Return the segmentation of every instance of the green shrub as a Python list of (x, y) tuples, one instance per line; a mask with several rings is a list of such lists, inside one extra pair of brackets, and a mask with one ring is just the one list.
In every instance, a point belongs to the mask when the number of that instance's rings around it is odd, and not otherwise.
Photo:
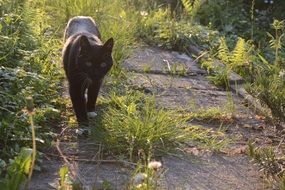
[[(17, 155), (23, 146), (30, 147), (31, 143), (31, 131), (27, 111), (25, 110), (26, 102), (25, 97), (32, 96), (38, 112), (43, 112), (44, 109), (49, 108), (55, 109), (62, 105), (58, 103), (59, 93), (62, 87), (60, 86), (62, 74), (59, 64), (55, 63), (59, 57), (57, 47), (61, 45), (59, 40), (52, 39), (52, 37), (42, 33), (37, 27), (30, 27), (40, 22), (40, 18), (35, 15), (40, 14), (29, 8), (28, 3), (25, 1), (1, 1), (6, 9), (1, 8), (0, 17), (0, 56), (0, 119), (0, 136), (1, 158), (6, 160)], [(38, 142), (45, 142), (48, 144), (51, 133), (47, 126), (49, 118), (56, 116), (57, 120), (53, 120), (59, 122), (59, 114), (55, 115), (46, 114), (41, 117), (36, 124), (42, 133), (38, 133)], [(41, 24), (43, 30), (49, 26)], [(31, 18), (29, 14), (35, 14)]]
[(28, 177), (28, 175), (30, 171), (32, 155), (32, 149), (24, 148), (23, 148), (17, 157), (13, 160), (10, 161), (12, 162), (8, 165), (7, 170), (8, 171), (3, 172), (3, 170), (0, 170), (0, 176), (3, 176), (4, 173), (4, 178), (0, 179), (0, 189), (11, 190), (16, 190), (21, 188), (22, 186), (22, 189), (25, 182), (26, 184)]
[(272, 54), (269, 54), (268, 59), (261, 55), (257, 57), (260, 58), (255, 60), (258, 61), (258, 66), (255, 70), (256, 73), (254, 82), (253, 82), (248, 89), (252, 94), (258, 98), (269, 107), (273, 115), (277, 120), (285, 122), (285, 73), (284, 66), (285, 64), (283, 44), (284, 32), (284, 26), (283, 21), (275, 21), (272, 26), (274, 27), (275, 31), (275, 36), (270, 35), (270, 41), (269, 45), (271, 46), (271, 50)]
[(138, 35), (148, 43), (153, 45), (157, 45), (167, 49), (171, 49), (186, 52), (188, 51), (189, 45), (194, 45), (202, 47), (209, 47), (209, 44), (216, 46), (218, 43), (217, 33), (208, 29), (200, 25), (196, 25), (191, 23), (184, 19), (177, 20), (171, 17), (171, 13), (169, 9), (159, 9), (154, 11), (153, 11), (144, 16), (144, 15), (141, 16), (140, 21)]

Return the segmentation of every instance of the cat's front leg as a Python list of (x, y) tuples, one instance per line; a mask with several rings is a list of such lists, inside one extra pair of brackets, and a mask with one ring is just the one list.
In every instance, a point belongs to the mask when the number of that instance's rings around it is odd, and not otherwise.
[(95, 106), (99, 92), (102, 81), (103, 80), (99, 80), (97, 81), (93, 81), (91, 85), (88, 88), (88, 92), (87, 109), (88, 113), (91, 117), (95, 117), (97, 114), (95, 112)]
[(88, 123), (87, 113), (86, 106), (86, 101), (84, 95), (85, 88), (83, 92), (81, 90), (81, 85), (70, 85), (69, 90), (71, 99), (78, 123), (80, 124), (84, 124)]

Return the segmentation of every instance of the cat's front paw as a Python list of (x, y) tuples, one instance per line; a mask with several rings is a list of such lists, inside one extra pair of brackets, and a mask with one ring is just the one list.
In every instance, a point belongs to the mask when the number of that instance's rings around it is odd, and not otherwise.
[(97, 113), (95, 112), (88, 112), (87, 114), (89, 118), (93, 118), (97, 116)]

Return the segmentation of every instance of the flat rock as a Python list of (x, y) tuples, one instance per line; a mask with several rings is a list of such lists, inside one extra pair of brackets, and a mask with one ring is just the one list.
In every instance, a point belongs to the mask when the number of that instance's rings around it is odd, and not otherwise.
[[(77, 181), (81, 183), (86, 190), (90, 189), (105, 189), (102, 187), (108, 185), (114, 189), (125, 189), (130, 179), (131, 170), (118, 162), (109, 162), (111, 163), (100, 162), (100, 158), (98, 157), (100, 153), (98, 148), (92, 141), (88, 142), (87, 140), (82, 141), (80, 140), (77, 142), (62, 142), (59, 146), (64, 156), (68, 158), (69, 162), (72, 166), (73, 170), (77, 177)], [(58, 189), (59, 183), (59, 170), (62, 166), (66, 164), (57, 152), (58, 151), (52, 149), (47, 152), (54, 152), (54, 154), (47, 154), (46, 159), (44, 159), (44, 164), (41, 172), (35, 172), (31, 181), (29, 185), (29, 190), (49, 190)], [(48, 155), (53, 155), (51, 157)]]
[(163, 164), (167, 171), (165, 175), (165, 180), (167, 185), (167, 189), (185, 189), (189, 190), (193, 189), (210, 190), (227, 190), (231, 189), (240, 190), (248, 190), (265, 189), (260, 182), (261, 179), (255, 177), (259, 175), (257, 172), (257, 169), (250, 164), (248, 159), (244, 156), (240, 156), (232, 157), (217, 155), (213, 155), (205, 158), (194, 156), (191, 158), (186, 159), (182, 159), (172, 156), (168, 156), (163, 158)]
[(135, 50), (134, 54), (123, 63), (121, 66), (129, 71), (144, 72), (152, 73), (169, 74), (169, 73), (189, 75), (196, 75), (200, 74), (201, 75), (206, 74), (206, 71), (200, 69), (195, 61), (190, 57), (184, 54), (180, 54), (176, 52), (163, 51), (157, 48), (142, 47)]
[(221, 91), (223, 90), (215, 86), (208, 80), (205, 77), (201, 76), (186, 77), (176, 76), (171, 76), (158, 74), (144, 73), (145, 74), (133, 72), (128, 74), (128, 82), (139, 87), (150, 88), (162, 88), (166, 89), (166, 88), (187, 89), (205, 90), (216, 91)]
[(155, 95), (158, 104), (165, 108), (171, 109), (180, 108), (192, 110), (194, 108), (198, 109), (201, 108), (209, 108), (213, 107), (226, 108), (231, 101), (238, 105), (237, 110), (242, 113), (248, 110), (243, 106), (242, 99), (236, 95), (231, 92), (228, 92), (221, 88), (216, 87), (207, 79), (203, 76), (193, 76), (189, 77), (177, 76), (172, 76), (159, 74), (141, 73), (131, 72), (133, 73), (129, 73), (128, 80), (135, 88), (142, 89), (151, 94)]

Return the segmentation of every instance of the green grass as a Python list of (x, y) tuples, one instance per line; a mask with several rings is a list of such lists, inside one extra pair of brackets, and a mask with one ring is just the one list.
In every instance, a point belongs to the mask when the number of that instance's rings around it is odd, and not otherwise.
[[(4, 177), (0, 177), (0, 187), (1, 189), (10, 190), (20, 189), (21, 185), (22, 185), (27, 182), (27, 177), (30, 172), (30, 166), (31, 168), (33, 150), (28, 148), (22, 148), (17, 157), (13, 159), (12, 163), (11, 163), (7, 166), (7, 170), (5, 173)], [(1, 171), (1, 175), (3, 175), (2, 173)]]
[[(0, 24), (1, 28), (0, 36), (1, 40), (1, 50), (0, 66), (0, 79), (1, 83), (0, 90), (0, 107), (1, 127), (0, 131), (1, 143), (1, 159), (7, 160), (10, 157), (16, 156), (21, 151), (19, 147), (31, 145), (31, 131), (29, 121), (29, 117), (26, 110), (24, 109), (26, 105), (25, 98), (30, 96), (33, 97), (36, 108), (36, 124), (40, 131), (37, 135), (39, 142), (50, 142), (50, 128), (45, 121), (54, 119), (59, 121), (60, 115), (44, 114), (46, 112), (58, 112), (61, 105), (60, 97), (62, 72), (60, 68), (60, 64), (56, 62), (59, 58), (58, 49), (60, 44), (60, 40), (56, 39), (51, 35), (47, 35), (44, 31), (48, 28), (48, 24), (39, 24), (42, 18), (37, 10), (32, 10), (25, 1), (10, 1), (5, 4), (6, 9), (1, 10), (0, 16), (1, 18)], [(43, 117), (39, 117), (37, 113), (41, 113)], [(57, 125), (58, 122), (54, 122), (54, 126)]]
[[(64, 105), (61, 104), (60, 97), (62, 73), (60, 66), (57, 62), (60, 56), (58, 52), (60, 40), (53, 38), (52, 34), (48, 34), (45, 32), (48, 27), (47, 23), (42, 23), (41, 13), (29, 8), (27, 1), (16, 0), (12, 1), (1, 1), (0, 12), (0, 50), (1, 54), (0, 59), (0, 119), (0, 150), (0, 161), (3, 167), (0, 168), (0, 189), (19, 189), (20, 185), (27, 181), (32, 173), (36, 153), (35, 142), (40, 151), (45, 146), (50, 144), (52, 136), (51, 128), (58, 125), (60, 120), (60, 109), (64, 109)], [(36, 108), (34, 120), (35, 126), (30, 123), (30, 116), (29, 112), (26, 108), (26, 97), (32, 97)], [(40, 159), (40, 154), (36, 157)], [(48, 124), (52, 121), (53, 125)], [(36, 135), (33, 130), (37, 131)], [(33, 149), (28, 148), (33, 147)]]
[[(224, 131), (216, 131), (199, 126), (193, 126), (187, 123), (187, 121), (195, 117), (197, 119), (199, 114), (195, 115), (182, 114), (177, 110), (168, 110), (157, 107), (154, 97), (146, 95), (139, 91), (120, 86), (120, 88), (116, 87), (111, 88), (108, 96), (100, 99), (99, 106), (99, 115), (94, 122), (94, 132), (93, 130), (94, 139), (102, 143), (106, 151), (133, 161), (137, 159), (137, 155), (142, 151), (151, 158), (164, 152), (172, 151), (179, 147), (179, 148), (183, 149), (187, 142), (194, 142), (201, 147), (218, 150), (226, 144), (227, 144), (227, 140), (223, 132)], [(208, 116), (200, 114), (205, 119), (220, 119), (226, 117), (219, 111), (212, 109), (214, 111), (208, 112)]]
[(201, 108), (191, 112), (185, 113), (185, 114), (188, 118), (188, 120), (205, 121), (211, 123), (219, 122), (222, 123), (229, 123), (233, 122), (232, 112), (224, 110), (218, 107), (212, 107), (207, 109)]
[[(64, 0), (62, 1), (52, 0), (50, 1), (31, 1), (32, 6), (38, 7), (44, 11), (44, 22), (48, 22), (53, 30), (58, 29), (56, 34), (58, 39), (62, 38), (64, 29), (68, 20), (74, 16), (82, 15), (89, 16), (93, 17), (97, 24), (101, 33), (103, 41), (111, 37), (113, 37), (115, 41), (115, 45), (113, 50), (113, 54), (114, 64), (112, 68), (111, 74), (118, 75), (122, 75), (119, 65), (128, 55), (131, 49), (135, 44), (136, 40), (135, 36), (137, 20), (137, 15), (133, 12), (133, 8), (130, 3), (128, 3), (125, 1), (113, 1), (109, 0), (105, 1), (79, 0)], [(55, 21), (54, 18), (58, 18)]]
[[(154, 97), (146, 97), (143, 93), (130, 90), (128, 91), (123, 95), (116, 94), (111, 92), (110, 97), (103, 100), (107, 107), (102, 114), (100, 119), (101, 121), (100, 125), (95, 125), (95, 129), (94, 134), (97, 135), (97, 140), (103, 141), (106, 148), (116, 154), (126, 154), (131, 161), (142, 149), (147, 155), (153, 155), (153, 151), (161, 149), (167, 150), (177, 146), (179, 143), (184, 142), (189, 138), (190, 133), (187, 132), (187, 128), (185, 125), (185, 119), (176, 115), (174, 111), (167, 111), (156, 107)], [(104, 131), (103, 135), (96, 130)]]
[(206, 27), (190, 22), (185, 17), (181, 16), (181, 19), (177, 14), (177, 19), (172, 16), (170, 9), (163, 7), (165, 8), (154, 9), (145, 16), (141, 16), (139, 20), (138, 32), (137, 35), (149, 44), (159, 46), (168, 49), (189, 53), (189, 46), (194, 45), (202, 47), (217, 46), (218, 42), (218, 33)]
[(285, 186), (285, 173), (283, 165), (284, 159), (284, 155), (275, 148), (273, 146), (263, 147), (255, 147), (254, 143), (251, 140), (248, 144), (248, 154), (259, 167), (261, 171), (263, 171), (269, 181), (277, 188), (281, 190), (284, 190)]

